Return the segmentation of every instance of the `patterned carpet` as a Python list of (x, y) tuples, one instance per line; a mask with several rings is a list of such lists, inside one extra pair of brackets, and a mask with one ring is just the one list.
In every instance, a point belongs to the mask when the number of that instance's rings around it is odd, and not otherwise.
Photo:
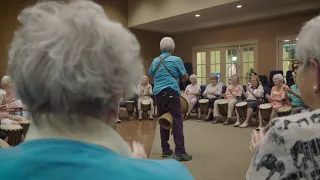
[[(241, 128), (235, 128), (231, 125), (225, 126), (218, 124), (214, 125), (208, 122), (198, 122), (195, 120), (188, 120), (184, 122), (185, 143), (187, 152), (193, 156), (193, 160), (188, 162), (184, 162), (196, 180), (241, 180), (245, 179), (245, 174), (246, 172), (252, 157), (249, 147), (250, 134), (253, 128), (239, 129)], [(159, 124), (157, 126), (154, 139), (154, 144), (151, 153), (151, 159), (161, 159), (161, 150)], [(170, 141), (171, 147), (174, 148), (173, 138), (171, 135)]]

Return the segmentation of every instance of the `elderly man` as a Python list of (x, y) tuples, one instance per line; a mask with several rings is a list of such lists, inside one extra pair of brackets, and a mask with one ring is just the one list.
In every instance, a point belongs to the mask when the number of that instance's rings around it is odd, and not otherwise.
[(28, 8), (23, 9), (18, 18), (22, 25), (15, 33), (9, 52), (9, 60), (8, 71), (13, 80), (19, 96), (28, 109), (33, 122), (30, 126), (28, 133), (24, 142), (16, 147), (0, 150), (0, 179), (17, 180), (21, 179), (28, 180), (59, 180), (63, 179), (78, 180), (95, 180), (110, 179), (115, 180), (138, 179), (159, 180), (174, 179), (193, 180), (192, 176), (182, 164), (173, 160), (162, 161), (139, 159), (146, 156), (141, 144), (133, 143), (133, 150), (113, 128), (117, 119), (118, 102), (121, 97), (128, 98), (132, 96), (143, 69), (140, 58), (140, 46), (134, 35), (118, 23), (113, 22), (106, 16), (102, 7), (92, 1), (83, 1), (79, 0), (66, 3), (58, 1), (42, 1)]
[[(176, 145), (175, 150), (174, 158), (180, 161), (188, 161), (192, 159), (192, 156), (187, 154), (185, 150), (184, 143), (183, 122), (181, 112), (180, 92), (179, 83), (180, 76), (185, 82), (188, 78), (188, 75), (182, 61), (179, 57), (173, 56), (171, 55), (175, 47), (175, 44), (172, 38), (166, 37), (161, 40), (160, 44), (160, 48), (162, 52), (160, 56), (155, 58), (152, 63), (149, 70), (149, 74), (154, 77), (154, 93), (156, 97), (156, 103), (158, 110), (158, 115), (160, 116), (167, 112), (171, 112), (173, 119), (173, 133), (175, 145)], [(162, 157), (170, 157), (173, 153), (168, 142), (170, 135), (170, 131), (161, 127), (160, 128), (162, 152)]]

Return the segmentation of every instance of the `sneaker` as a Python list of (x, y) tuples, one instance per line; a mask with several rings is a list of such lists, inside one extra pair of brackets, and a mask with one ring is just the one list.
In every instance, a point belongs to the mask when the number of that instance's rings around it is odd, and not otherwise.
[(163, 158), (166, 158), (172, 155), (173, 154), (173, 150), (172, 152), (171, 148), (169, 152), (163, 152), (162, 155)]
[(237, 121), (234, 125), (234, 127), (239, 127), (240, 123), (240, 121)]
[(196, 121), (200, 122), (204, 122), (203, 121), (202, 119), (200, 119)]
[(121, 123), (121, 120), (119, 119), (115, 122), (117, 123)]
[(187, 154), (174, 154), (174, 156), (173, 156), (176, 160), (181, 161), (188, 161), (192, 160), (192, 156)]

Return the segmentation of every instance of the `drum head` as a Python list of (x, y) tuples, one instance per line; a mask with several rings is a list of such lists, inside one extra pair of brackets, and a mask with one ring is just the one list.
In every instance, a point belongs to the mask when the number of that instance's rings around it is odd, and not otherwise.
[(126, 103), (134, 103), (136, 101), (126, 101)]
[(0, 125), (0, 128), (1, 130), (14, 131), (22, 130), (23, 128), (23, 127), (19, 125), (15, 125), (9, 124), (11, 125)]
[(228, 104), (229, 100), (225, 99), (220, 99), (220, 101), (219, 99), (217, 103), (220, 104)]
[(147, 105), (151, 104), (151, 101), (149, 99), (145, 99), (141, 101), (142, 104)]
[(277, 110), (280, 112), (287, 112), (292, 110), (292, 106), (284, 106), (282, 107), (281, 107)]
[(242, 107), (247, 105), (247, 102), (240, 102), (235, 105), (237, 107)]
[(208, 103), (210, 101), (207, 99), (201, 99), (200, 98), (199, 103)]
[(267, 109), (272, 108), (272, 105), (269, 103), (265, 103), (267, 104), (263, 104), (259, 105), (259, 109)]

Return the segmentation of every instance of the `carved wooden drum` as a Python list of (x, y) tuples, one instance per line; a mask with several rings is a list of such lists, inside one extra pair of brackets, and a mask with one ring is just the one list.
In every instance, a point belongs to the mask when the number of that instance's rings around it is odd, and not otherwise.
[(4, 132), (8, 135), (8, 144), (12, 146), (15, 146), (21, 142), (21, 137), (23, 133), (23, 127), (19, 125), (0, 125), (0, 130)]

